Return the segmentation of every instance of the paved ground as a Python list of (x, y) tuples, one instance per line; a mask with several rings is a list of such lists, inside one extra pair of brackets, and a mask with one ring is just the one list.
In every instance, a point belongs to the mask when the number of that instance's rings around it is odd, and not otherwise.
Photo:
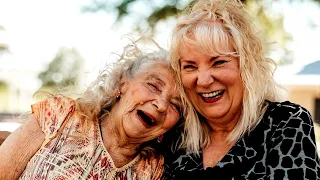
[(15, 130), (15, 129), (19, 127), (20, 123), (16, 122), (19, 120), (19, 114), (5, 113), (0, 113), (0, 131), (7, 131), (11, 132)]
[(18, 120), (20, 114), (12, 113), (0, 113), (0, 122), (13, 122), (17, 121), (17, 118)]

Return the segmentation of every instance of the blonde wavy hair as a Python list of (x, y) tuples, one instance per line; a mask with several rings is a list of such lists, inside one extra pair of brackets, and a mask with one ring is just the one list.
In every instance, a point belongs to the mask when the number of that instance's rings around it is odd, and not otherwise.
[[(237, 0), (198, 0), (180, 16), (172, 34), (172, 42), (170, 52), (171, 61), (174, 68), (179, 75), (179, 82), (182, 87), (180, 74), (181, 70), (180, 64), (181, 50), (182, 45), (192, 45), (202, 50), (202, 52), (213, 56), (222, 55), (226, 55), (237, 56), (240, 62), (240, 72), (244, 88), (242, 106), (242, 113), (240, 118), (236, 125), (228, 137), (229, 142), (239, 139), (244, 134), (253, 130), (262, 118), (267, 107), (266, 100), (275, 101), (279, 100), (279, 96), (276, 91), (277, 85), (273, 78), (273, 73), (275, 69), (275, 62), (264, 55), (262, 44), (258, 36), (257, 31), (250, 20), (250, 17), (243, 4)], [(199, 154), (200, 148), (207, 146), (210, 142), (210, 128), (203, 117), (193, 108), (184, 91), (183, 94), (183, 102), (187, 104), (188, 112), (185, 116), (185, 126), (181, 147), (186, 149), (187, 153)], [(235, 52), (227, 52), (228, 43), (234, 47)]]

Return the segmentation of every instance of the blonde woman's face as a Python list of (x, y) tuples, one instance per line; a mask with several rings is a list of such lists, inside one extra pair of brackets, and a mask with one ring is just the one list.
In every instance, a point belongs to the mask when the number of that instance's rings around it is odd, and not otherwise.
[[(240, 118), (243, 94), (243, 85), (240, 74), (238, 58), (231, 56), (218, 56), (214, 57), (200, 52), (197, 48), (187, 45), (182, 45), (181, 52), (180, 67), (181, 65), (181, 76), (182, 82), (188, 97), (195, 108), (201, 115), (205, 117), (208, 122), (211, 126), (218, 125), (231, 125), (236, 123)], [(230, 52), (234, 51), (232, 47), (230, 47)]]
[(177, 123), (180, 117), (181, 102), (178, 90), (175, 85), (173, 74), (164, 64), (158, 63), (148, 68), (147, 70), (139, 74), (132, 80), (126, 82), (121, 90), (121, 98), (120, 98), (117, 111), (120, 118), (119, 129), (125, 133), (127, 137), (139, 142), (145, 142), (154, 139), (168, 131), (171, 128)]

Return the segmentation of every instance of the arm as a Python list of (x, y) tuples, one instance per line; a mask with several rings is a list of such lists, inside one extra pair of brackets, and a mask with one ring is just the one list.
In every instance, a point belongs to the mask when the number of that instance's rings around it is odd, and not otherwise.
[(267, 165), (268, 179), (319, 179), (319, 173), (320, 167), (319, 158), (317, 153), (317, 149), (315, 141), (315, 136), (313, 122), (310, 115), (308, 111), (303, 108), (299, 106), (294, 108), (294, 110), (287, 111), (287, 109), (282, 109), (276, 113), (280, 115), (276, 118), (280, 118), (280, 122), (275, 131), (271, 139), (271, 146), (268, 153), (267, 158)]
[(31, 158), (41, 146), (44, 141), (44, 134), (41, 129), (38, 123), (35, 119), (33, 115), (30, 115), (30, 118), (7, 138), (0, 147), (0, 179), (18, 179), (21, 174), (25, 168), (27, 164)]
[(6, 131), (0, 131), (0, 146), (10, 134), (10, 132)]

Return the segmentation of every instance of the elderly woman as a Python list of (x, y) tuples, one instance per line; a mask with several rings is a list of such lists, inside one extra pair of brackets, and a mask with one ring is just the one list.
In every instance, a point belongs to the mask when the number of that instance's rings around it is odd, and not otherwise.
[(265, 179), (319, 179), (320, 169), (316, 147), (313, 122), (309, 113), (305, 108), (291, 102), (278, 102), (277, 86), (272, 76), (274, 62), (264, 56), (262, 45), (243, 5), (238, 0), (197, 0), (193, 7), (180, 17), (173, 32), (171, 55), (172, 62), (180, 76), (180, 80), (185, 90), (186, 103), (191, 103), (194, 108), (189, 110), (186, 116), (185, 127), (183, 137), (174, 142), (172, 153), (165, 155), (166, 177), (178, 179), (183, 176), (200, 179), (205, 176), (209, 179)]
[(32, 113), (26, 123), (7, 138), (0, 148), (0, 179), (55, 179), (158, 179), (162, 176), (163, 169), (163, 157), (156, 154), (157, 138), (161, 141), (161, 136), (173, 127), (180, 119), (182, 110), (180, 93), (166, 53), (162, 51), (145, 54), (135, 46), (128, 46), (119, 61), (111, 70), (107, 68), (79, 99), (74, 100), (65, 96), (57, 95), (53, 97), (32, 105)]

